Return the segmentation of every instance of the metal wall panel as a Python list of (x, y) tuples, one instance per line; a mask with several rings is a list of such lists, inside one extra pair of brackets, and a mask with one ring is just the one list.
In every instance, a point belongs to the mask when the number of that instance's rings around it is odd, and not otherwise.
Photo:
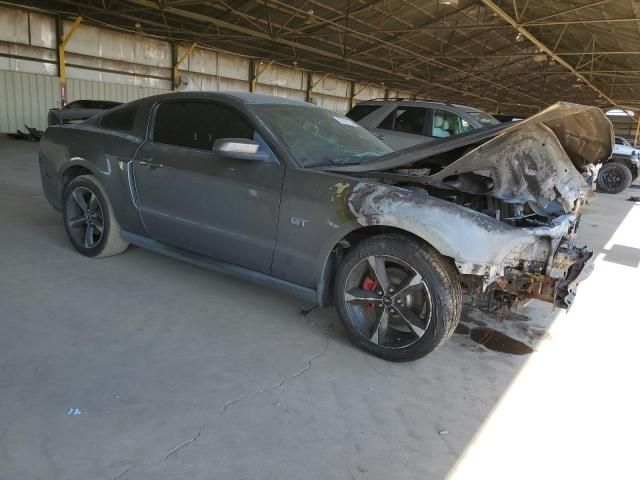
[[(147, 74), (155, 76), (160, 73), (161, 78), (152, 78), (146, 75), (144, 70), (150, 69), (145, 66), (137, 66), (121, 70), (123, 72), (128, 70), (128, 73), (120, 73), (112, 71), (105, 71), (93, 69), (89, 66), (82, 68), (72, 67), (67, 65), (66, 72), (68, 78), (74, 78), (92, 81), (96, 81), (143, 87), (149, 87), (159, 89), (169, 89), (170, 85), (169, 74), (166, 70), (162, 71), (155, 71)], [(89, 65), (99, 63), (104, 66), (105, 60), (96, 60), (86, 63)], [(73, 58), (70, 54), (67, 58)]]
[[(66, 51), (73, 53), (113, 60), (167, 68), (171, 68), (171, 50), (168, 42), (151, 38), (147, 36), (115, 31), (81, 24), (67, 44)], [(67, 33), (72, 28), (73, 22), (64, 22), (64, 32)]]
[(305, 91), (306, 89), (306, 72), (295, 68), (272, 64), (273, 65), (267, 67), (265, 63), (259, 61), (257, 67), (261, 72), (258, 78), (258, 83), (265, 85), (280, 87), (292, 90)]
[(83, 99), (112, 100), (112, 101), (127, 102), (148, 96), (164, 93), (168, 93), (166, 89), (160, 89), (130, 85), (126, 85), (85, 80), (72, 78), (67, 79), (68, 101)]
[(180, 71), (179, 75), (182, 82), (181, 86), (178, 90), (183, 91), (218, 91), (221, 79), (219, 77), (212, 75), (200, 74), (192, 72)]
[(218, 52), (218, 67), (219, 75), (225, 78), (246, 81), (248, 81), (250, 60), (247, 58), (222, 52)]
[(366, 86), (360, 83), (356, 83), (355, 87), (356, 97), (355, 95), (356, 102), (378, 98), (384, 98), (384, 88), (370, 85)]
[[(85, 99), (104, 99), (124, 102), (170, 90), (171, 62), (171, 48), (169, 42), (134, 33), (116, 31), (95, 26), (81, 24), (67, 45), (67, 66), (68, 100)], [(59, 105), (59, 84), (56, 60), (55, 22), (51, 16), (2, 6), (0, 10), (0, 53), (34, 58), (29, 60), (0, 57), (0, 67), (3, 89), (0, 95), (0, 131), (12, 131), (24, 124), (45, 128), (46, 110)], [(343, 114), (350, 108), (351, 82), (339, 78), (314, 74), (289, 66), (257, 62), (256, 68), (262, 69), (256, 84), (256, 92), (305, 101), (308, 75), (317, 83), (311, 96), (318, 105)], [(249, 74), (252, 60), (243, 56), (196, 47), (181, 66), (179, 73), (186, 83), (181, 90), (214, 91), (248, 91), (250, 87)], [(368, 87), (356, 97), (362, 99), (383, 95), (376, 88)], [(189, 44), (180, 44), (177, 51), (179, 59), (186, 51)], [(63, 27), (66, 33), (71, 27), (73, 22), (65, 21)]]
[(0, 70), (0, 132), (13, 132), (17, 129), (24, 130), (24, 124), (41, 129), (45, 128), (48, 109), (57, 107), (60, 102), (60, 90), (58, 78), (52, 76)]
[(246, 81), (220, 77), (219, 82), (219, 91), (234, 91), (249, 92), (249, 82), (245, 80)]
[(348, 98), (350, 94), (350, 82), (346, 80), (330, 76), (323, 77), (323, 75), (318, 73), (313, 73), (312, 78), (312, 84), (315, 84), (313, 91), (315, 93), (342, 98)]
[[(217, 76), (219, 75), (218, 67), (218, 56), (217, 52), (211, 50), (199, 48), (195, 48), (180, 67), (186, 71)], [(179, 45), (178, 48), (177, 57), (180, 58), (185, 54), (188, 48), (187, 46)]]
[[(0, 132), (13, 132), (17, 129), (24, 130), (24, 124), (41, 129), (46, 129), (46, 118), (49, 109), (58, 107), (60, 103), (60, 93), (59, 78), (51, 76), (12, 71), (0, 70)], [(169, 90), (129, 85), (124, 85), (68, 78), (67, 83), (69, 101), (81, 99), (95, 99), (125, 102), (148, 96), (167, 92)]]
[(317, 105), (335, 112), (344, 114), (350, 109), (349, 98), (351, 91), (351, 82), (338, 78), (330, 76), (323, 77), (323, 75), (318, 73), (313, 73), (312, 78), (313, 90), (311, 94), (311, 98)]
[(33, 60), (27, 60), (19, 58), (10, 58), (0, 56), (0, 69), (5, 70), (10, 70), (53, 75), (57, 75), (56, 56), (55, 51), (38, 47), (34, 47), (17, 43), (12, 43), (0, 42), (0, 53), (5, 54), (33, 58)]
[(410, 99), (412, 96), (411, 92), (396, 90), (390, 90), (389, 93), (389, 98), (406, 98)]
[(34, 46), (55, 49), (56, 47), (55, 30), (55, 20), (50, 16), (34, 13), (30, 13), (29, 16), (30, 35), (31, 45)]
[[(249, 91), (249, 71), (250, 59), (242, 56), (200, 48), (195, 48), (179, 67), (179, 74), (183, 81), (180, 91)], [(178, 45), (177, 58), (181, 58), (188, 49), (188, 45)]]
[(258, 84), (256, 86), (256, 93), (275, 96), (297, 100), (301, 101), (305, 101), (306, 97), (306, 92), (304, 91), (293, 89), (278, 86)]
[(29, 34), (28, 23), (29, 25), (28, 15), (26, 11), (2, 7), (0, 7), (0, 40), (17, 43), (28, 44), (29, 38)]
[(319, 106), (337, 113), (344, 114), (350, 110), (349, 99), (333, 96), (314, 93), (313, 92), (312, 97), (313, 101)]

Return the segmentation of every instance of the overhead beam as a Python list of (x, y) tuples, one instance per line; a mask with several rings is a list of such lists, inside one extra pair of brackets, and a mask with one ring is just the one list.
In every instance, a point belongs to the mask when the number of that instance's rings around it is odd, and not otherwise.
[[(377, 38), (369, 33), (363, 32), (350, 28), (345, 25), (334, 24), (329, 22), (332, 26), (357, 37), (365, 39), (375, 44), (380, 44), (381, 47), (388, 47), (396, 51), (404, 52), (415, 57), (421, 57), (426, 63), (444, 68), (448, 70), (452, 70), (475, 80), (492, 85), (497, 89), (503, 88), (500, 84), (486, 78), (472, 74), (463, 69), (447, 63), (442, 62), (432, 57), (423, 55), (411, 49), (403, 47), (397, 43), (393, 43), (383, 39)], [(270, 0), (273, 6), (278, 6), (283, 9), (288, 9), (292, 11), (303, 18), (305, 14), (303, 10), (279, 0)], [(540, 99), (530, 95), (524, 91), (509, 89), (509, 91), (518, 97), (523, 96), (540, 103)], [(343, 57), (348, 62), (353, 57)], [(415, 45), (416, 48), (424, 48), (420, 45)], [(400, 76), (406, 77), (406, 71), (405, 74), (400, 73)], [(441, 87), (446, 84), (441, 83), (437, 85)], [(335, 10), (325, 5), (324, 7), (328, 9)], [(370, 63), (365, 62), (368, 66), (374, 66)], [(392, 57), (397, 57), (395, 52)], [(402, 41), (402, 39), (397, 40)]]
[(582, 19), (566, 21), (542, 21), (544, 22), (536, 21), (526, 22), (522, 25), (529, 27), (539, 26), (568, 25), (577, 24), (581, 25), (585, 24), (612, 23), (640, 23), (640, 18), (606, 18), (604, 19)]
[[(269, 41), (324, 57), (329, 58), (384, 73), (393, 77), (404, 80), (405, 74), (367, 62), (343, 56), (339, 54), (304, 44), (277, 37), (271, 37), (268, 33), (254, 30), (203, 14), (168, 6), (161, 7), (158, 3), (148, 0), (129, 0), (129, 2), (157, 11), (162, 11), (176, 16), (213, 24), (221, 28), (253, 36), (255, 38)], [(428, 86), (435, 87), (472, 97), (485, 101), (489, 100), (495, 103), (499, 102), (481, 94), (468, 91), (463, 91), (449, 85), (417, 78), (415, 80)], [(452, 68), (443, 64), (444, 67)], [(361, 32), (356, 32), (361, 35)]]
[[(543, 52), (532, 52), (530, 53), (515, 53), (493, 54), (463, 55), (459, 56), (455, 55), (442, 55), (431, 57), (434, 58), (451, 59), (472, 60), (476, 60), (480, 58), (505, 58), (532, 57), (540, 54)], [(583, 52), (554, 52), (555, 55), (560, 56), (572, 56), (595, 55), (640, 55), (640, 51), (635, 50), (623, 51), (596, 51), (590, 50)], [(410, 57), (400, 56), (396, 58), (412, 58)]]
[(463, 25), (436, 25), (424, 27), (389, 29), (377, 29), (370, 32), (371, 34), (382, 33), (414, 33), (436, 31), (445, 31), (482, 30), (488, 30), (509, 28), (509, 26), (507, 25), (491, 23), (489, 24)]
[(509, 24), (518, 32), (543, 51), (558, 63), (566, 68), (570, 71), (580, 80), (600, 96), (612, 105), (619, 107), (616, 102), (596, 86), (592, 82), (579, 72), (570, 64), (560, 56), (551, 50), (550, 48), (517, 22), (507, 13), (491, 0), (481, 0), (487, 7), (493, 11)]
[(591, 8), (602, 4), (610, 2), (612, 0), (600, 0), (589, 4), (571, 8), (566, 10), (535, 19), (531, 22), (540, 22), (547, 19), (552, 18), (566, 14), (571, 13), (585, 9)]

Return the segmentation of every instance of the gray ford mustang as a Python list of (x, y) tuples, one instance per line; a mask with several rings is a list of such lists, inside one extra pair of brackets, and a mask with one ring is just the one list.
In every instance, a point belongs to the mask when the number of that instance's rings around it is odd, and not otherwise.
[(500, 312), (536, 298), (567, 308), (573, 298), (576, 280), (592, 252), (573, 244), (580, 208), (592, 193), (583, 176), (611, 154), (613, 139), (611, 124), (598, 108), (559, 103), (518, 124), (495, 126), (393, 152), (373, 135), (349, 119), (315, 106), (280, 98), (242, 93), (178, 93), (151, 97), (128, 103), (75, 125), (49, 127), (42, 138), (39, 159), (44, 192), (51, 205), (62, 212), (64, 226), (73, 247), (87, 257), (103, 257), (123, 252), (130, 243), (216, 270), (279, 288), (324, 307), (333, 304), (355, 344), (387, 360), (404, 361), (423, 357), (441, 345), (453, 332), (460, 317), (463, 294), (475, 303)]

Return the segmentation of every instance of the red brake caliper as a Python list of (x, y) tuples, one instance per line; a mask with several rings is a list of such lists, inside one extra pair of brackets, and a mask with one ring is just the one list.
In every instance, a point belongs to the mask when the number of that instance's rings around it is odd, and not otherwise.
[[(365, 276), (362, 282), (361, 286), (363, 290), (368, 291), (375, 291), (378, 287), (378, 281), (368, 276)], [(365, 305), (365, 309), (369, 310), (373, 310), (375, 306), (375, 303), (369, 303)]]

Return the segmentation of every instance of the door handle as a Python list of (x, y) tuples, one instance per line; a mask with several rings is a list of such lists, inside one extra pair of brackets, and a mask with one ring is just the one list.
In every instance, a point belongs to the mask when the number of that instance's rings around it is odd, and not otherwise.
[(158, 163), (151, 162), (147, 161), (139, 161), (138, 164), (141, 165), (146, 166), (152, 169), (157, 168), (162, 168), (163, 166), (162, 164)]
[(374, 134), (375, 136), (376, 137), (381, 140), (382, 140), (386, 137), (384, 135), (380, 134)]

